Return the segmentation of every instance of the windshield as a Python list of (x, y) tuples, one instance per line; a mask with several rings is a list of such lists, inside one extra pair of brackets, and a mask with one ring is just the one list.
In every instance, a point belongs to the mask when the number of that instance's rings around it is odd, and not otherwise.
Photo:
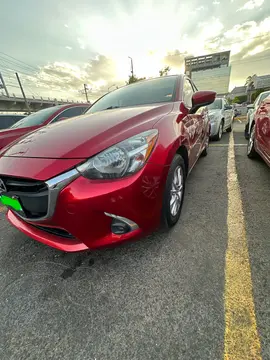
[(99, 100), (91, 107), (87, 113), (92, 113), (103, 110), (117, 108), (140, 105), (158, 103), (169, 102), (174, 100), (177, 76), (171, 76), (169, 77), (163, 77), (140, 82), (123, 87), (112, 92), (107, 94)]
[(262, 94), (259, 101), (259, 104), (264, 100), (270, 95), (270, 92), (268, 92), (263, 94)]
[(24, 128), (28, 127), (41, 125), (42, 123), (48, 119), (48, 117), (58, 110), (63, 106), (55, 106), (45, 109), (41, 110), (28, 116), (17, 122), (9, 128), (11, 129), (20, 128)]
[(222, 109), (222, 100), (220, 99), (216, 99), (213, 103), (208, 106), (209, 111), (210, 110), (213, 110)]

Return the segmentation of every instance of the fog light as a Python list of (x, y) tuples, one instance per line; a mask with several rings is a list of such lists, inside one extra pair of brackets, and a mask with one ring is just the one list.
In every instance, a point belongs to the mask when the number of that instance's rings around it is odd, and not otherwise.
[(134, 222), (127, 218), (123, 217), (108, 213), (105, 212), (105, 215), (110, 217), (113, 218), (111, 225), (111, 229), (112, 233), (119, 235), (125, 234), (138, 228), (138, 225)]
[(112, 233), (119, 235), (127, 233), (131, 231), (131, 229), (129, 225), (117, 219), (113, 219), (112, 221), (111, 228)]

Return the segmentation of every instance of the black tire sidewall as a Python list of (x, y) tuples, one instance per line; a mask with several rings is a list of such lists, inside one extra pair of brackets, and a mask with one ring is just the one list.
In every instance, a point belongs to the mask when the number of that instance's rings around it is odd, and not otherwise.
[[(250, 137), (248, 141), (247, 150), (247, 156), (252, 159), (253, 157), (254, 159), (257, 155), (255, 148), (255, 125), (253, 125), (250, 131)], [(250, 139), (252, 136), (253, 134), (253, 144), (251, 149), (249, 153), (249, 149), (249, 145)], [(253, 132), (254, 130), (254, 134)]]
[[(178, 221), (180, 216), (183, 203), (184, 199), (185, 190), (186, 174), (185, 164), (183, 159), (181, 155), (177, 154), (176, 154), (170, 166), (169, 172), (168, 173), (164, 192), (163, 201), (162, 212), (163, 224), (167, 227), (171, 227), (175, 225)], [(181, 203), (178, 213), (174, 216), (172, 215), (170, 211), (171, 189), (174, 173), (175, 169), (179, 166), (181, 166), (183, 173), (183, 192), (182, 196)]]

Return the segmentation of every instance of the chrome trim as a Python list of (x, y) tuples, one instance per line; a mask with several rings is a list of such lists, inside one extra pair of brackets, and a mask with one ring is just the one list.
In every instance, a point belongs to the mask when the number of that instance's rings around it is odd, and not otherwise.
[(81, 175), (76, 169), (73, 169), (69, 171), (44, 182), (47, 185), (48, 189), (48, 203), (47, 214), (44, 216), (40, 218), (31, 219), (24, 216), (18, 212), (16, 212), (17, 215), (24, 220), (29, 222), (37, 222), (50, 219), (53, 216), (58, 196), (61, 190), (72, 181), (74, 180)]
[(139, 227), (136, 223), (131, 220), (124, 217), (119, 216), (105, 212), (104, 213), (106, 216), (114, 218), (119, 220), (125, 223), (130, 226), (131, 230), (132, 231), (133, 231), (139, 228)]

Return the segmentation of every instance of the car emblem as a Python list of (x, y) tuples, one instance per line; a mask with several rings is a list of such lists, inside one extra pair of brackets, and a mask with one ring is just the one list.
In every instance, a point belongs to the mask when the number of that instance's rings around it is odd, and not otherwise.
[(7, 191), (6, 187), (2, 179), (0, 179), (0, 194)]

